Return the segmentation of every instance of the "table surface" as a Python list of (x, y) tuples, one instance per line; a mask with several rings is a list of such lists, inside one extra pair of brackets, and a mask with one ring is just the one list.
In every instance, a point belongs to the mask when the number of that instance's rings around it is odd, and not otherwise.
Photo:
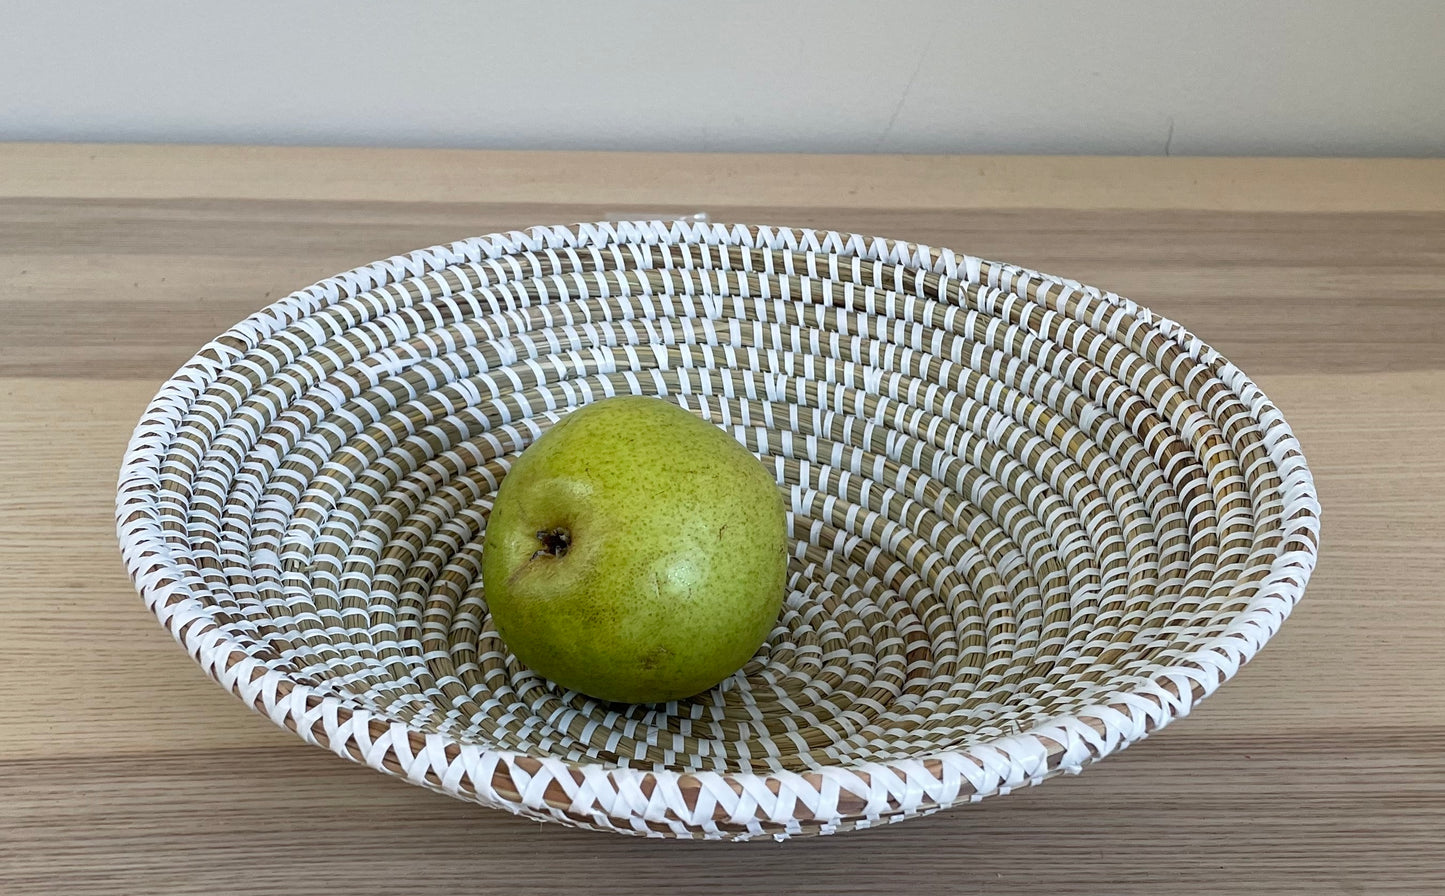
[[(1420, 893), (1445, 888), (1445, 329), (1445, 161), (668, 155), (0, 144), (0, 707), (0, 893), (595, 893), (932, 893)], [(648, 842), (539, 824), (429, 793), (305, 745), (210, 683), (141, 605), (120, 563), (111, 515), (116, 469), (132, 427), (160, 383), (208, 339), (264, 304), (325, 276), (403, 250), (530, 224), (697, 210), (725, 219), (824, 227), (929, 242), (1058, 274), (1117, 291), (1184, 323), (1249, 372), (1286, 414), (1307, 451), (1324, 509), (1323, 555), (1305, 599), (1265, 651), (1189, 717), (1077, 777), (879, 830), (778, 844)]]

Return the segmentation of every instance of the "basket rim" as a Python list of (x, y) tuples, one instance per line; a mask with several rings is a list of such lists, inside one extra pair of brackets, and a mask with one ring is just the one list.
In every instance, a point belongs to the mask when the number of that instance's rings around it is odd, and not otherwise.
[[(1281, 414), (1249, 377), (1184, 327), (1123, 297), (1060, 277), (921, 244), (833, 231), (751, 225), (656, 220), (545, 226), (482, 235), (412, 251), (334, 275), (271, 303), (208, 342), (171, 376), (147, 405), (128, 443), (117, 482), (116, 528), (127, 570), (150, 609), (207, 674), (250, 706), (315, 746), (431, 789), (524, 815), (545, 809), (582, 813), (580, 795), (612, 794), (615, 811), (587, 811), (575, 820), (628, 833), (648, 832), (619, 826), (638, 796), (689, 811), (710, 793), (815, 792), (827, 795), (813, 808), (795, 801), (796, 821), (846, 819), (863, 827), (875, 814), (923, 814), (1039, 782), (1060, 772), (1075, 773), (1186, 714), (1264, 647), (1303, 594), (1319, 552), (1320, 506), (1300, 444)], [(1009, 289), (1020, 283), (1072, 293), (1121, 308), (1215, 371), (1258, 420), (1269, 421), (1262, 438), (1297, 511), (1285, 519), (1271, 569), (1224, 631), (1139, 682), (1111, 691), (1095, 703), (969, 748), (931, 752), (916, 759), (843, 763), (806, 771), (675, 771), (560, 758), (457, 742), (443, 734), (423, 732), (285, 676), (248, 654), (215, 623), (202, 617), (158, 522), (159, 466), (165, 448), (147, 421), (181, 417), (196, 394), (245, 353), (244, 348), (294, 321), (306, 304), (352, 294), (505, 252), (604, 246), (616, 243), (697, 244), (779, 248), (887, 261)], [(943, 780), (933, 794), (899, 783), (920, 775)], [(538, 794), (523, 792), (543, 773), (551, 780)], [(432, 766), (463, 769), (443, 778)], [(391, 751), (413, 759), (401, 763)]]

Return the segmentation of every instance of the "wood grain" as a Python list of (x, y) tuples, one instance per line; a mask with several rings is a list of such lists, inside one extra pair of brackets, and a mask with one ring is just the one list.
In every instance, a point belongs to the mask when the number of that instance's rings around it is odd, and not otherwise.
[[(696, 157), (648, 157), (653, 176), (613, 177), (634, 160), (609, 156), (0, 145), (0, 319), (0, 707), (0, 893), (587, 893), (881, 893), (1429, 893), (1445, 888), (1445, 519), (1445, 194), (1445, 163), (1352, 163), (1357, 184), (1373, 184), (1380, 204), (1342, 195), (1327, 169), (1232, 159), (1228, 181), (1212, 163), (1177, 159), (1128, 181), (1129, 160), (1115, 160), (1123, 203), (1096, 194), (1097, 161), (982, 160), (987, 172), (1052, 171), (1051, 179), (1008, 181), (948, 205), (903, 190), (857, 197), (797, 175), (815, 164), (863, 185), (969, 168), (974, 159), (747, 157), (751, 195), (732, 185), (666, 192), (696, 171)], [(884, 830), (782, 844), (658, 844), (538, 825), (427, 793), (305, 746), (210, 684), (141, 606), (120, 565), (110, 513), (117, 465), (132, 426), (159, 383), (209, 337), (274, 298), (329, 274), (398, 251), (499, 228), (588, 219), (669, 200), (706, 201), (712, 217), (816, 225), (915, 239), (1021, 263), (1114, 289), (1184, 322), (1248, 370), (1284, 410), (1308, 452), (1326, 513), (1321, 563), (1304, 602), (1263, 654), (1189, 717), (1081, 776)], [(498, 183), (536, 169), (535, 179), (488, 194), (471, 186), (444, 202), (447, 177)], [(1303, 197), (1282, 195), (1275, 181), (1283, 165)], [(1159, 186), (1197, 180), (1206, 186), (1179, 195)]]
[(367, 199), (419, 202), (640, 204), (682, 211), (690, 206), (761, 204), (770, 207), (894, 209), (907, 212), (991, 208), (1050, 208), (1194, 209), (1307, 212), (1386, 211), (1439, 211), (1445, 202), (1445, 168), (1435, 159), (1178, 158), (1138, 157), (739, 154), (547, 152), (332, 148), (322, 152), (298, 147), (0, 144), (0, 197), (184, 199), (188, 198), (336, 200)]

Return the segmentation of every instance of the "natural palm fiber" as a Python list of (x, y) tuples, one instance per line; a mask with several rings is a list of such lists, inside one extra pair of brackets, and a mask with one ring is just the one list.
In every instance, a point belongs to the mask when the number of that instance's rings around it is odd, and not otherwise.
[[(1280, 414), (1240, 371), (1182, 328), (1114, 295), (1019, 268), (905, 243), (805, 230), (655, 222), (531, 229), (434, 247), (342, 274), (272, 304), (207, 345), (163, 387), (140, 421), (119, 478), (118, 524), (126, 564), (150, 608), (217, 682), (307, 741), (435, 790), (535, 818), (651, 836), (726, 838), (825, 833), (918, 815), (1077, 770), (1185, 713), (1263, 646), (1301, 595), (1317, 554), (1319, 511), (1303, 456)], [(489, 503), (512, 458), (568, 409), (614, 393), (659, 394), (724, 427), (760, 456), (791, 496), (791, 594), (774, 635), (746, 669), (706, 695), (664, 706), (609, 706), (562, 690), (518, 667), (490, 627), (478, 570)]]

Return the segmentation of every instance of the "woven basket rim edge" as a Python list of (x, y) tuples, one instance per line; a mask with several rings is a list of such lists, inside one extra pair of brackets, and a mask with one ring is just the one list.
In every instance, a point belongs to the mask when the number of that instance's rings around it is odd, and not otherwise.
[[(1280, 553), (1246, 605), (1224, 631), (1141, 683), (1120, 690), (1060, 718), (1096, 721), (1107, 730), (1120, 705), (1140, 696), (1157, 696), (1159, 713), (1131, 735), (1109, 739), (1077, 763), (1049, 765), (1046, 760), (1059, 753), (1044, 746), (1056, 718), (975, 747), (931, 753), (910, 763), (958, 756), (983, 765), (976, 753), (1006, 746), (1022, 755), (1007, 760), (1025, 773), (992, 789), (960, 792), (959, 799), (975, 799), (1088, 765), (1125, 747), (1186, 713), (1233, 675), (1233, 670), (1207, 684), (1202, 694), (1171, 696), (1162, 680), (1190, 659), (1212, 656), (1236, 669), (1258, 653), (1302, 596), (1318, 557), (1320, 509), (1311, 475), (1296, 436), (1260, 388), (1239, 369), (1181, 325), (1116, 294), (1012, 264), (994, 262), (910, 242), (824, 230), (757, 225), (642, 221), (581, 223), (486, 234), (421, 249), (339, 273), (271, 303), (207, 343), (172, 375), (148, 404), (128, 443), (120, 471), (117, 495), (117, 532), (131, 578), (165, 627), (210, 676), (257, 711), (270, 715), (265, 707), (246, 698), (238, 678), (229, 685), (223, 680), (236, 667), (201, 662), (200, 627), (188, 623), (176, 630), (165, 620), (187, 601), (197, 601), (179, 580), (167, 587), (143, 586), (140, 564), (178, 568), (163, 538), (148, 537), (133, 518), (139, 509), (126, 498), (146, 489), (153, 478), (142, 474), (155, 449), (146, 441), (144, 421), (155, 412), (178, 407), (179, 396), (167, 394), (173, 384), (211, 379), (228, 366), (224, 358), (237, 351), (221, 339), (248, 340), (255, 325), (275, 322), (274, 312), (303, 295), (366, 284), (368, 289), (393, 282), (422, 265), (428, 267), (463, 250), (500, 238), (541, 242), (610, 232), (615, 236), (632, 227), (639, 232), (665, 233), (653, 243), (724, 242), (738, 233), (791, 233), (822, 245), (880, 244), (913, 257), (930, 258), (930, 267), (944, 259), (975, 276), (988, 268), (1008, 277), (1026, 277), (1084, 291), (1094, 299), (1116, 304), (1197, 357), (1219, 362), (1219, 373), (1239, 396), (1256, 393), (1251, 410), (1266, 406), (1275, 416), (1265, 433), (1274, 442), (1269, 451), (1272, 461), (1292, 451), (1298, 462), (1280, 470), (1283, 490), (1291, 489), (1305, 496), (1306, 511), (1286, 520), (1280, 539), (1312, 545)], [(617, 782), (644, 779), (725, 783), (735, 789), (751, 781), (794, 780), (813, 786), (824, 777), (875, 774), (898, 766), (896, 762), (865, 762), (804, 771), (728, 772), (633, 768), (600, 762), (573, 762), (522, 752), (456, 743), (444, 735), (424, 733), (394, 719), (386, 723), (428, 743), (443, 742), (505, 761), (553, 762), (584, 774), (600, 773)], [(417, 781), (435, 790), (515, 812), (521, 807), (510, 801)], [(373, 717), (372, 712), (329, 694), (314, 695), (345, 717)], [(297, 731), (303, 740), (329, 749), (331, 745)], [(303, 700), (310, 688), (293, 681)], [(396, 771), (365, 762), (391, 775)], [(1254, 639), (1239, 636), (1252, 629)], [(1036, 765), (1041, 752), (1046, 764)]]

